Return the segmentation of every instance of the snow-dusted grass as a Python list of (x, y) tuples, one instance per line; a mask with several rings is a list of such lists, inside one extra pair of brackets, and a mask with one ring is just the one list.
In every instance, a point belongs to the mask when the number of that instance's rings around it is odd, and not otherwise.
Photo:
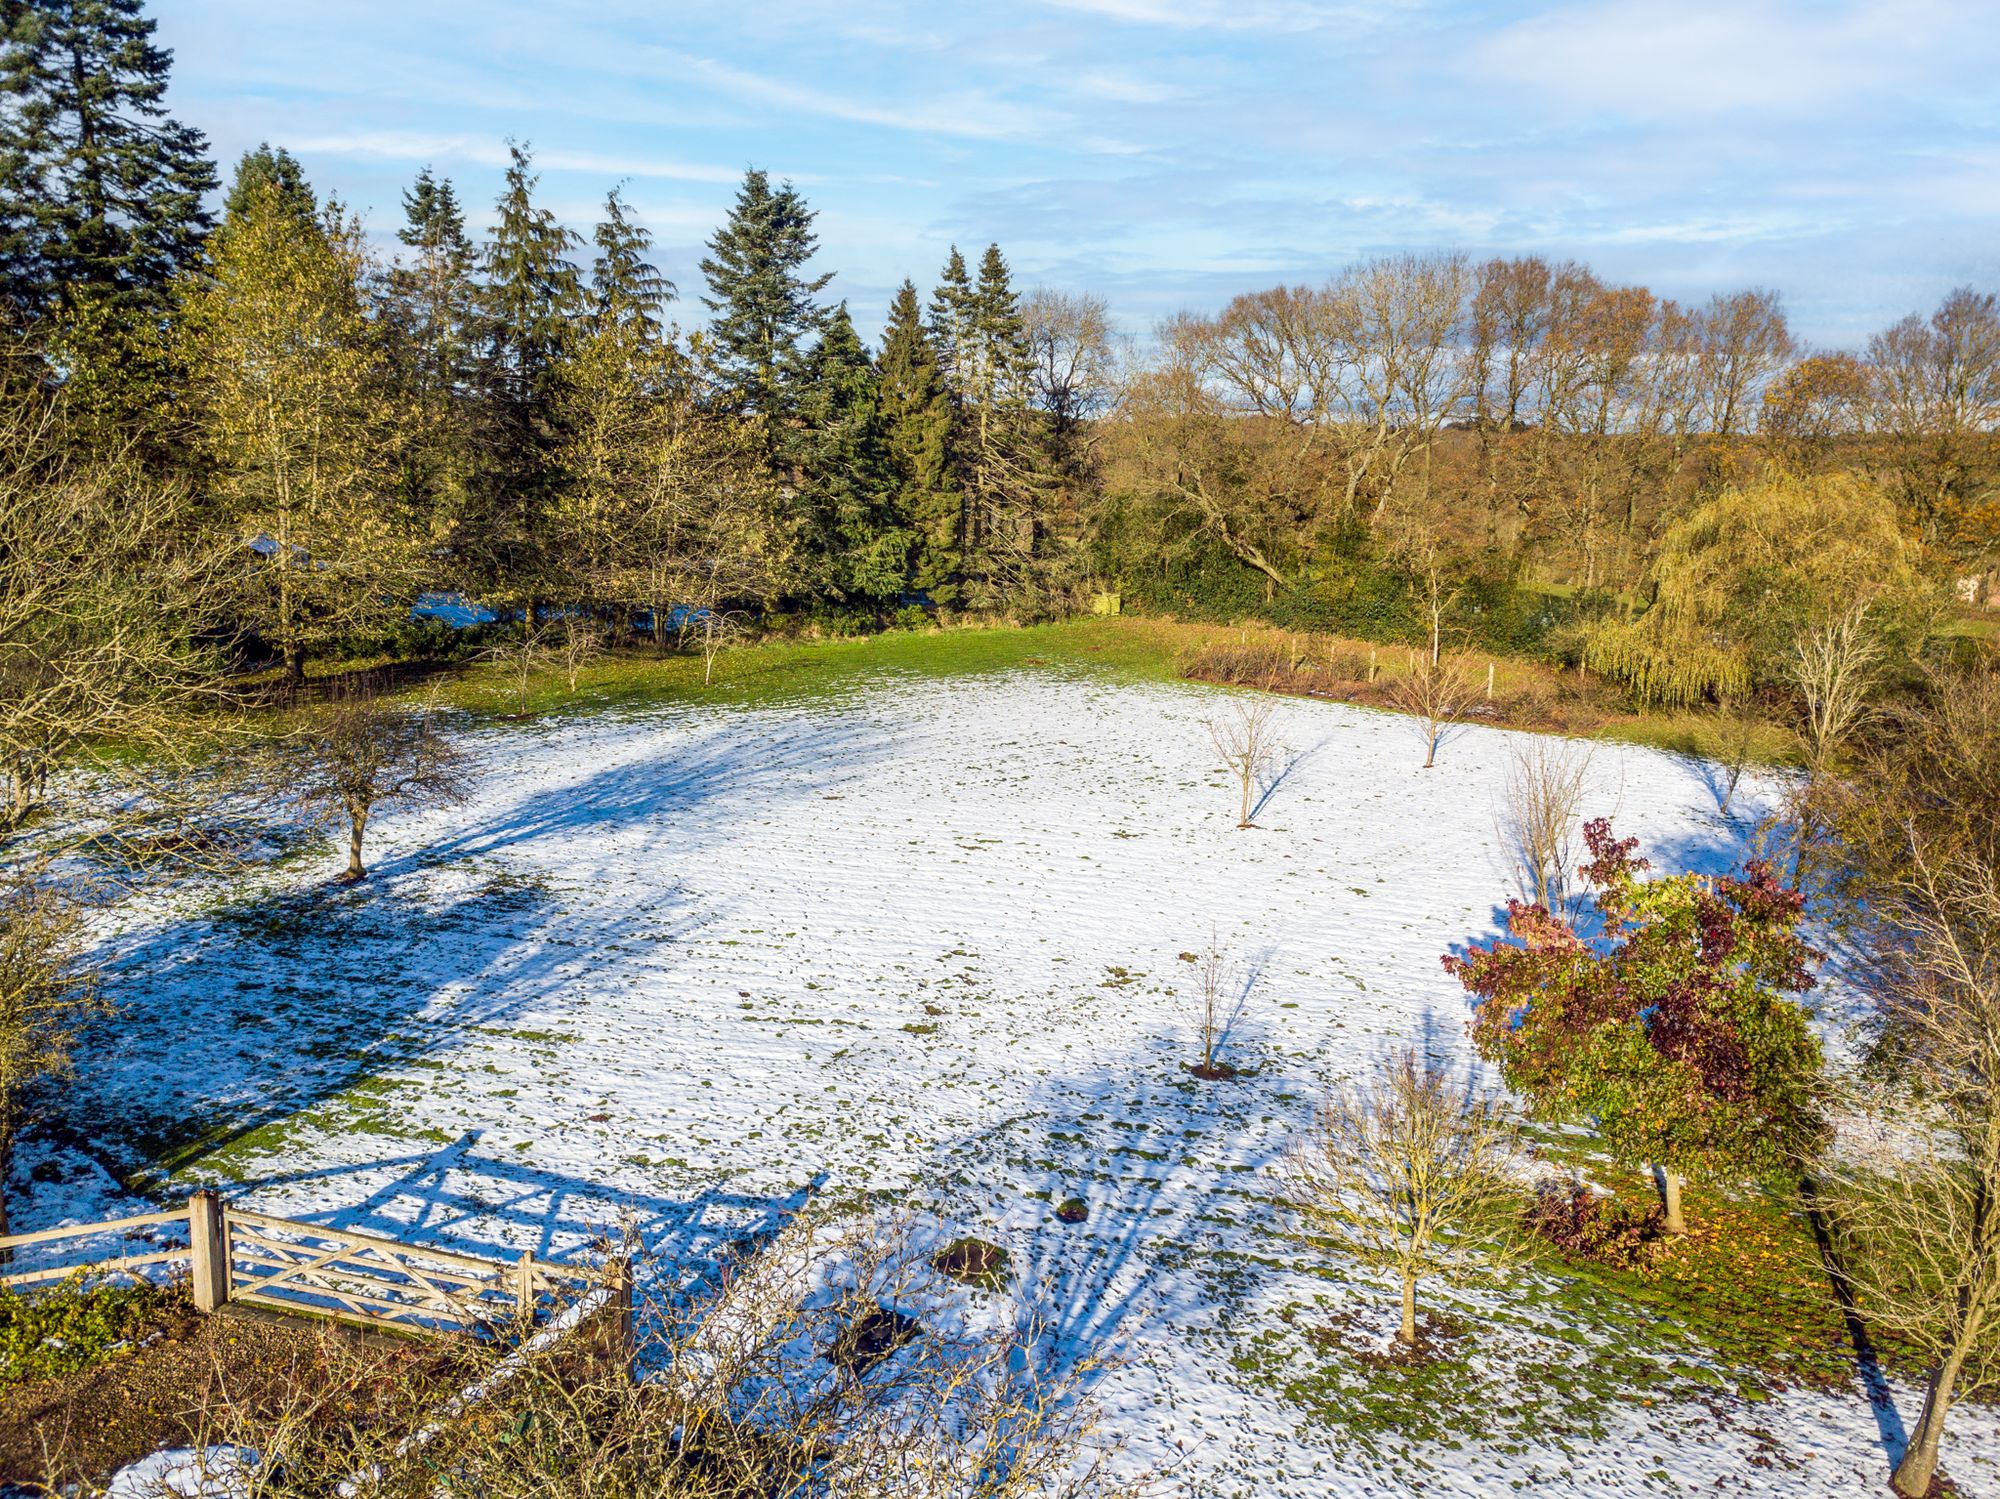
[[(1463, 1056), (1464, 997), (1437, 962), (1443, 951), (1492, 933), (1515, 870), (1494, 829), (1510, 736), (1464, 729), (1428, 773), (1406, 721), (1344, 706), (1285, 700), (1277, 716), (1291, 755), (1248, 832), (1204, 729), (1216, 692), (1054, 668), (880, 683), (821, 697), (559, 716), (479, 733), (482, 790), (465, 809), (382, 819), (370, 832), (375, 875), (354, 889), (325, 883), (339, 868), (290, 865), (264, 888), (192, 891), (139, 914), (116, 939), (119, 1018), (87, 1055), (62, 1128), (107, 1168), (165, 1193), (220, 1179), (262, 1208), (468, 1248), (572, 1255), (623, 1221), (644, 1238), (660, 1275), (698, 1272), (742, 1239), (767, 1236), (807, 1199), (905, 1208), (1008, 1248), (1017, 1295), (1069, 1342), (1117, 1356), (1095, 1390), (1138, 1457), (1181, 1461), (1203, 1494), (1544, 1493), (1849, 1492), (1881, 1480), (1895, 1420), (1852, 1389), (1773, 1391), (1669, 1323), (1541, 1274), (1508, 1296), (1450, 1303), (1473, 1330), (1465, 1356), (1417, 1376), (1373, 1370), (1351, 1353), (1389, 1312), (1378, 1286), (1288, 1237), (1271, 1170), (1319, 1088), (1408, 1036)], [(1742, 852), (1701, 766), (1641, 749), (1603, 747), (1586, 813), (1612, 813), (1660, 865), (1720, 867)], [(1222, 1053), (1245, 1077), (1197, 1081), (1184, 990), (1212, 927), (1252, 980)], [(41, 1168), (23, 1224), (92, 1212), (116, 1194), (71, 1151), (40, 1144), (22, 1158)], [(1950, 1467), (1967, 1492), (1994, 1492), (2000, 1429), (1986, 1410), (1955, 1417)], [(1054, 1207), (1073, 1195), (1089, 1204), (1084, 1224), (1059, 1224)]]

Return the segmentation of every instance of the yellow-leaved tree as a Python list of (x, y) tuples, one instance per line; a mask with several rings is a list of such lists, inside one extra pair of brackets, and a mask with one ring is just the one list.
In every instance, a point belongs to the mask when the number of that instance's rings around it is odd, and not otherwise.
[(396, 499), (397, 422), (383, 343), (369, 317), (363, 288), (368, 266), (359, 224), (332, 207), (319, 215), (273, 183), (248, 183), (210, 245), (202, 268), (183, 282), (178, 337), (200, 417), (199, 427), (214, 500), (245, 548), (241, 620), (279, 656), (294, 681), (313, 651), (387, 625), (406, 609), (418, 580), (423, 546)]
[(1728, 488), (1690, 510), (1667, 529), (1647, 578), (1652, 604), (1634, 617), (1603, 621), (1585, 639), (1584, 662), (1651, 705), (1680, 706), (1737, 698), (1783, 680), (1801, 638), (1863, 604), (1887, 654), (1909, 656), (1933, 628), (1942, 602), (1938, 587), (1925, 576), (1918, 547), (1900, 528), (1894, 503), (1880, 488), (1852, 474), (1806, 475), (1773, 472), (1754, 485)]

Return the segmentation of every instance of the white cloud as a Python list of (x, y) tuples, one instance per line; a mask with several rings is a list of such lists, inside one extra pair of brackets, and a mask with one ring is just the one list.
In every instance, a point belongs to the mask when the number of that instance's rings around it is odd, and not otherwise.
[[(505, 166), (510, 159), (506, 144), (481, 137), (440, 135), (386, 130), (307, 136), (289, 143), (300, 153), (376, 157), (399, 161), (460, 162), (483, 166)], [(587, 172), (611, 178), (654, 178), (707, 183), (733, 183), (742, 177), (742, 168), (693, 164), (653, 158), (559, 149), (534, 150), (534, 162), (538, 169)]]

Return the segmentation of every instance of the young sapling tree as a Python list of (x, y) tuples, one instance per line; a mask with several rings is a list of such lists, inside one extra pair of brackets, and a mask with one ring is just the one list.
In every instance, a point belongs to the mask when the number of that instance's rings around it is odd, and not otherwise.
[(1585, 940), (1567, 918), (1535, 905), (1509, 901), (1509, 937), (1443, 960), (1476, 1000), (1472, 1039), (1536, 1116), (1557, 1123), (1592, 1123), (1617, 1155), (1654, 1166), (1668, 1231), (1685, 1232), (1680, 1187), (1686, 1174), (1757, 1176), (1800, 1171), (1827, 1135), (1821, 1050), (1807, 1011), (1790, 997), (1811, 989), (1814, 953), (1797, 934), (1804, 901), (1755, 859), (1737, 877), (1677, 876), (1644, 880), (1635, 840), (1614, 840), (1608, 820), (1599, 817), (1583, 830), (1592, 861), (1582, 868), (1607, 934), (1599, 946)]
[(1200, 952), (1181, 952), (1178, 959), (1192, 969), (1192, 983), (1185, 1002), (1199, 1038), (1201, 1061), (1190, 1070), (1199, 1078), (1210, 1081), (1234, 1077), (1235, 1069), (1219, 1062), (1218, 1055), (1223, 1039), (1246, 997), (1240, 972), (1212, 929), (1210, 942)]
[(349, 834), (347, 880), (364, 878), (363, 843), (370, 816), (377, 807), (390, 802), (409, 808), (451, 806), (465, 800), (471, 786), (466, 758), (444, 731), (437, 711), (396, 706), (365, 688), (348, 693), (311, 712), (295, 741), (296, 758), (289, 767), (292, 792), (310, 817), (326, 826), (346, 825)]
[(1244, 696), (1233, 700), (1227, 711), (1207, 721), (1211, 741), (1239, 790), (1239, 828), (1252, 828), (1257, 791), (1284, 750), (1275, 730), (1273, 704), (1267, 699)]
[(602, 653), (606, 645), (604, 632), (596, 620), (570, 612), (562, 619), (556, 648), (564, 671), (568, 691), (572, 696), (576, 693), (583, 668), (592, 660)]
[(1571, 897), (1582, 800), (1590, 780), (1591, 748), (1582, 742), (1535, 736), (1514, 750), (1504, 789), (1501, 833), (1518, 858), (1525, 888), (1533, 903), (1551, 911), (1565, 911)]
[(1331, 1089), (1286, 1162), (1287, 1194), (1310, 1236), (1336, 1241), (1372, 1266), (1393, 1276), (1400, 1287), (1399, 1345), (1407, 1352), (1418, 1347), (1417, 1300), (1422, 1282), (1433, 1276), (1451, 1281), (1500, 1276), (1527, 1251), (1521, 1228), (1523, 1198), (1511, 1175), (1519, 1144), (1517, 1128), (1501, 1104), (1417, 1049), (1406, 1045), (1389, 1054), (1366, 1081)]

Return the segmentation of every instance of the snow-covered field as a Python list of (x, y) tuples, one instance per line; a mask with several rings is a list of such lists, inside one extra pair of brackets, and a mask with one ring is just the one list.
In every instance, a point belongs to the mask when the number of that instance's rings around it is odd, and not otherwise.
[[(1272, 1205), (1273, 1167), (1325, 1079), (1357, 1071), (1399, 1037), (1463, 1055), (1464, 997), (1437, 961), (1446, 949), (1492, 934), (1514, 871), (1494, 826), (1512, 735), (1463, 730), (1428, 773), (1405, 720), (1338, 705), (1286, 700), (1278, 712), (1292, 756), (1250, 831), (1240, 831), (1204, 725), (1220, 694), (1054, 671), (903, 682), (767, 708), (684, 707), (546, 720), (479, 736), (480, 793), (451, 813), (384, 815), (370, 833), (375, 876), (355, 890), (327, 885), (334, 859), (289, 866), (271, 894), (159, 906), (119, 935), (118, 1041), (85, 1059), (69, 1124), (111, 1168), (179, 1161), (163, 1192), (218, 1178), (262, 1208), (469, 1248), (571, 1254), (625, 1219), (665, 1264), (699, 1265), (739, 1236), (767, 1231), (813, 1195), (906, 1207), (1009, 1246), (1022, 1287), (1067, 1339), (1117, 1356), (1094, 1390), (1133, 1449), (1213, 1495), (1745, 1492), (1846, 1495), (1882, 1483), (1898, 1417), (1862, 1395), (1793, 1391), (1754, 1405), (1712, 1385), (1665, 1383), (1652, 1410), (1591, 1395), (1613, 1332), (1562, 1335), (1493, 1299), (1460, 1301), (1484, 1322), (1463, 1400), (1485, 1414), (1453, 1451), (1412, 1411), (1363, 1426), (1327, 1415), (1329, 1368), (1353, 1361), (1301, 1332), (1349, 1309), (1367, 1325), (1382, 1294), (1345, 1268), (1317, 1274)], [(1591, 801), (1660, 864), (1720, 866), (1740, 852), (1701, 768), (1657, 753), (1602, 747)], [(1191, 1078), (1186, 963), (1213, 933), (1242, 962), (1249, 992), (1224, 1054), (1250, 1075), (1214, 1085)], [(109, 1179), (46, 1141), (23, 1154), (26, 1227), (110, 1206)], [(2000, 1493), (2000, 1425), (1989, 1407), (1955, 1416), (1948, 1464), (1966, 1493)], [(1091, 1206), (1086, 1224), (1058, 1224), (1054, 1204), (1075, 1193)], [(1913, 1422), (1917, 1392), (1898, 1387), (1894, 1406)]]

